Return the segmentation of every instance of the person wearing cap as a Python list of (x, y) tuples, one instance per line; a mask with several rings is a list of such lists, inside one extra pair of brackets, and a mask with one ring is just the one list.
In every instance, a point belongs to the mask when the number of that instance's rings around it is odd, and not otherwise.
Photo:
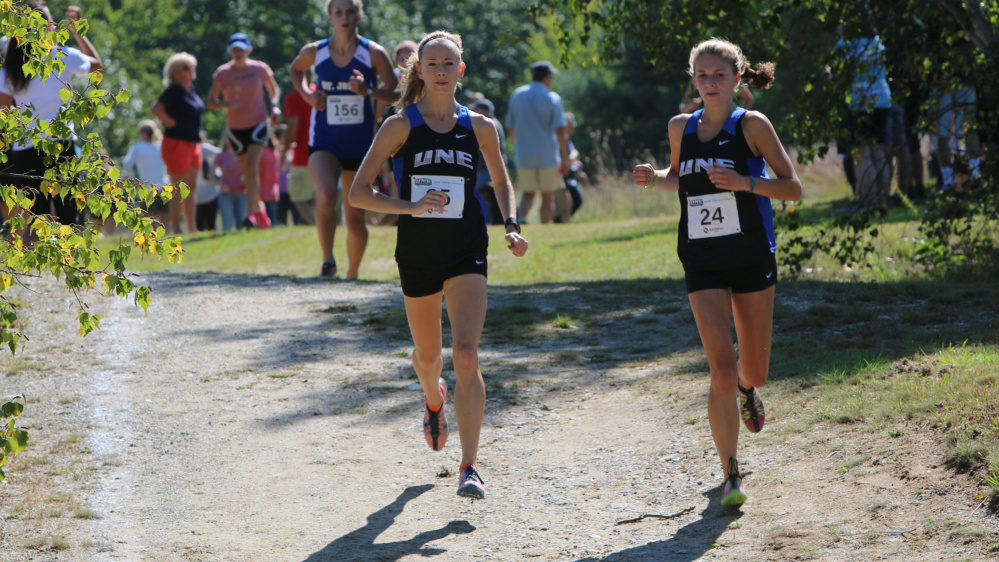
[(207, 104), (210, 109), (226, 109), (226, 134), (243, 168), (247, 199), (248, 214), (243, 223), (244, 228), (270, 227), (270, 222), (265, 211), (261, 208), (259, 193), (260, 185), (259, 170), (260, 160), (269, 137), (270, 110), (264, 96), (265, 89), (271, 101), (271, 106), (277, 106), (280, 98), (280, 90), (271, 69), (266, 63), (248, 58), (252, 51), (251, 41), (245, 33), (235, 33), (229, 38), (228, 51), (233, 60), (218, 67), (214, 74)]
[[(479, 165), (476, 171), (476, 191), (482, 200), (487, 224), (503, 224), (503, 217), (495, 196), (493, 182), (484, 158), (480, 153)], [(500, 142), (500, 150), (505, 163), (506, 157), (504, 152), (505, 142), (505, 132), (503, 126), (494, 114), (494, 105), (491, 101), (478, 93), (468, 105), (470, 110), (488, 117), (496, 127)]]
[(566, 131), (567, 124), (560, 95), (551, 91), (551, 82), (556, 71), (549, 61), (538, 61), (531, 66), (532, 82), (515, 90), (509, 102), (506, 123), (507, 134), (514, 143), (514, 161), (517, 168), (520, 187), (523, 193), (519, 212), (521, 219), (525, 218), (531, 208), (536, 192), (541, 192), (542, 198), (540, 213), (541, 223), (552, 222), (555, 210), (554, 195), (563, 188), (563, 178), (569, 171), (568, 143)]
[[(332, 37), (305, 45), (291, 64), (291, 80), (297, 90), (312, 107), (308, 164), (316, 191), (315, 216), (322, 258), (320, 278), (333, 278), (338, 272), (333, 252), (339, 182), (347, 190), (353, 182), (355, 175), (375, 136), (375, 117), (377, 101), (392, 103), (399, 97), (396, 91), (397, 79), (392, 60), (384, 47), (358, 34), (358, 26), (363, 18), (362, 0), (326, 0), (326, 12), (334, 31)], [(347, 229), (348, 279), (357, 278), (361, 261), (367, 244), (368, 234), (364, 210), (355, 208), (344, 196), (344, 222)], [(305, 71), (314, 66), (317, 88), (312, 92), (305, 78)], [(380, 77), (381, 87), (376, 84)]]

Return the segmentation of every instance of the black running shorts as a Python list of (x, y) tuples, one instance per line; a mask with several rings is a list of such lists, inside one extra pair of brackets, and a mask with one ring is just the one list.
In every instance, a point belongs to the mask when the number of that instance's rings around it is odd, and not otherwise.
[(705, 289), (730, 289), (734, 293), (750, 293), (765, 290), (777, 283), (777, 265), (774, 253), (768, 253), (766, 258), (761, 260), (756, 264), (748, 267), (717, 270), (685, 270), (685, 283), (688, 294)]
[(399, 265), (399, 271), (403, 293), (406, 297), (417, 298), (432, 295), (442, 291), (444, 282), (451, 278), (467, 274), (479, 274), (487, 277), (487, 259), (485, 254), (477, 256), (468, 256), (448, 266), (437, 268), (415, 268)]
[(250, 144), (267, 146), (269, 137), (269, 127), (267, 122), (263, 122), (254, 127), (243, 129), (226, 129), (225, 134), (229, 141), (236, 155), (241, 155), (247, 152)]

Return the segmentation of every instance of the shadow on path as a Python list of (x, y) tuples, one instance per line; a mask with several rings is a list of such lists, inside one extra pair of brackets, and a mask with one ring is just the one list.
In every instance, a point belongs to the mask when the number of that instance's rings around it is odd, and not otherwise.
[[(719, 486), (703, 493), (709, 500), (708, 506), (701, 512), (701, 518), (681, 528), (669, 539), (638, 546), (604, 556), (598, 559), (606, 562), (647, 561), (654, 560), (658, 562), (687, 562), (698, 560), (714, 547), (719, 538), (732, 523), (742, 517), (743, 512), (730, 510), (721, 506), (722, 488)], [(583, 558), (577, 562), (595, 562), (597, 558)]]
[(375, 543), (376, 538), (393, 524), (396, 518), (402, 511), (406, 503), (433, 488), (431, 484), (407, 487), (392, 503), (368, 516), (366, 525), (336, 539), (320, 550), (306, 558), (305, 562), (336, 561), (394, 561), (414, 553), (426, 557), (447, 553), (445, 549), (423, 547), (426, 543), (444, 538), (452, 534), (464, 534), (476, 530), (468, 521), (451, 521), (442, 528), (421, 533), (408, 540), (384, 543)]

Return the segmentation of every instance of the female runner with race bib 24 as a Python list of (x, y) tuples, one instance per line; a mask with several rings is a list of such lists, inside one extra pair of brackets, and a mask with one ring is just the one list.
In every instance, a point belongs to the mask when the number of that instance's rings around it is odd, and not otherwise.
[[(428, 445), (435, 451), (443, 447), (448, 434), (444, 405), (447, 387), (440, 375), (442, 370), (441, 300), (445, 301), (452, 330), (452, 356), (456, 379), (454, 405), (461, 445), (458, 495), (484, 499), (484, 484), (475, 465), (485, 403), (485, 388), (478, 361), (478, 347), (487, 311), (487, 232), (481, 202), (474, 188), (480, 150), (495, 181), (496, 196), (505, 220), (505, 239), (515, 256), (524, 256), (529, 245), (520, 235), (512, 187), (500, 151), (498, 133), (492, 121), (456, 103), (455, 89), (465, 70), (460, 36), (439, 30), (423, 37), (402, 76), (398, 113), (387, 119), (379, 130), (353, 181), (348, 197), (352, 205), (377, 212), (399, 214), (396, 254), (407, 317), (414, 341), (413, 364), (425, 394), (424, 433)], [(400, 198), (388, 196), (370, 188), (380, 168), (391, 155)]]
[[(769, 87), (773, 80), (773, 63), (763, 63), (752, 69), (737, 45), (714, 38), (696, 45), (689, 56), (689, 71), (705, 108), (670, 119), (668, 129), (671, 152), (670, 168), (658, 171), (646, 163), (634, 168), (635, 184), (680, 192), (681, 216), (678, 231), (678, 255), (683, 265), (689, 301), (710, 366), (708, 414), (712, 435), (725, 475), (722, 504), (727, 507), (740, 507), (747, 499), (737, 459), (740, 414), (750, 433), (761, 431), (766, 416), (757, 388), (765, 384), (769, 367), (774, 297), (777, 272), (771, 199), (798, 201), (801, 196), (801, 183), (770, 121), (761, 113), (737, 108), (733, 100), (744, 75), (754, 88)], [(732, 343), (730, 327), (734, 319), (739, 355)], [(774, 170), (777, 178), (767, 178), (766, 163)]]

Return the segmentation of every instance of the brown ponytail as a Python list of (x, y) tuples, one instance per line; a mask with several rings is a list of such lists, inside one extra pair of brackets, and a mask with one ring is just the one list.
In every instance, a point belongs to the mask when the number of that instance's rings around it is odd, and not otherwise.
[(425, 35), (414, 52), (409, 58), (405, 69), (402, 73), (399, 86), (400, 96), (394, 105), (398, 111), (402, 111), (408, 106), (416, 103), (424, 96), (424, 82), (417, 74), (416, 68), (419, 64), (425, 45), (436, 40), (446, 40), (452, 42), (458, 48), (459, 56), (463, 54), (462, 42), (460, 36), (443, 30), (439, 30)]
[(747, 79), (749, 86), (755, 89), (767, 89), (773, 84), (774, 78), (775, 64), (771, 62), (758, 63), (755, 70), (747, 65), (742, 75)]
[(727, 61), (736, 73), (741, 74), (752, 88), (759, 89), (765, 89), (770, 87), (774, 80), (774, 73), (775, 65), (771, 62), (758, 63), (756, 69), (751, 68), (740, 47), (728, 41), (717, 37), (697, 44), (690, 52), (688, 72), (693, 76), (696, 60), (701, 56), (707, 54), (716, 55)]

